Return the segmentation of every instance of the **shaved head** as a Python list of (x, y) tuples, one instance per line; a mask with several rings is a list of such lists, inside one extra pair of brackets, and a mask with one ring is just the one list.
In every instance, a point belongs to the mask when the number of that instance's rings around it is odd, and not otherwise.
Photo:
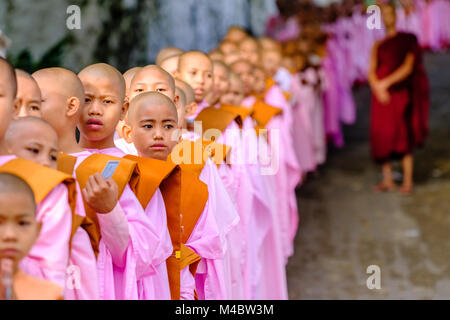
[(32, 76), (38, 84), (44, 79), (52, 83), (54, 89), (58, 91), (62, 94), (67, 97), (71, 97), (73, 96), (77, 97), (80, 101), (84, 101), (84, 91), (83, 86), (80, 80), (75, 73), (67, 69), (61, 68), (47, 68), (39, 70), (32, 74)]
[(175, 82), (176, 86), (180, 88), (184, 92), (186, 99), (186, 104), (189, 104), (195, 101), (195, 98), (194, 91), (190, 85), (181, 79), (175, 78)]
[(135, 67), (126, 71), (123, 75), (124, 81), (125, 79), (126, 92), (126, 96), (129, 96), (131, 84), (132, 80), (137, 73), (141, 70), (142, 70), (142, 67)]
[(173, 56), (182, 54), (184, 51), (184, 50), (174, 47), (170, 47), (172, 46), (168, 47), (167, 47), (159, 51), (157, 56), (155, 64), (158, 65), (160, 65), (162, 61), (168, 58)]
[(180, 55), (178, 66), (178, 71), (180, 71), (184, 68), (185, 68), (187, 64), (189, 64), (191, 60), (199, 58), (203, 58), (211, 63), (211, 60), (208, 55), (203, 52), (199, 51), (189, 51)]
[(31, 116), (42, 117), (41, 108), (41, 102), (42, 98), (40, 89), (35, 79), (28, 73), (20, 69), (16, 69), (17, 87), (17, 98), (19, 106), (19, 109), (17, 110), (15, 118), (20, 117), (31, 115)]
[(176, 119), (178, 119), (178, 115), (176, 106), (172, 100), (165, 95), (158, 92), (152, 92), (147, 92), (140, 94), (133, 99), (132, 99), (130, 103), (130, 107), (128, 111), (128, 121), (130, 125), (133, 125), (137, 117), (143, 109), (150, 108), (154, 106), (159, 106), (163, 105), (170, 109)]
[(261, 37), (257, 40), (260, 46), (263, 50), (277, 50), (281, 52), (282, 50), (282, 45), (273, 39), (268, 37)]
[(124, 100), (126, 92), (126, 86), (124, 78), (122, 74), (114, 67), (110, 65), (103, 63), (98, 63), (90, 65), (83, 69), (78, 73), (79, 78), (83, 81), (83, 79), (88, 77), (92, 79), (108, 78), (114, 85), (119, 91), (118, 92)]
[(6, 74), (9, 80), (10, 86), (11, 84), (12, 94), (13, 98), (15, 98), (17, 93), (17, 85), (15, 69), (14, 68), (10, 62), (2, 57), (0, 57), (0, 74)]
[(26, 194), (27, 197), (31, 202), (35, 210), (36, 208), (36, 202), (33, 190), (23, 179), (15, 175), (8, 173), (4, 172), (0, 172), (0, 194), (7, 193), (17, 193)]
[(160, 67), (156, 65), (149, 65), (144, 67), (136, 74), (131, 83), (130, 88), (130, 99), (132, 99), (138, 95), (144, 92), (151, 91), (158, 91), (169, 96), (169, 98), (174, 99), (175, 95), (175, 82), (173, 77), (166, 71)]
[(161, 62), (159, 65), (160, 67), (168, 72), (173, 75), (174, 75), (178, 68), (179, 58), (181, 54), (176, 54), (161, 61)]
[(238, 50), (238, 46), (235, 42), (225, 39), (219, 44), (218, 49), (225, 55), (229, 54), (231, 52), (236, 51)]
[(225, 39), (232, 41), (236, 43), (240, 42), (243, 39), (247, 36), (248, 36), (247, 32), (242, 27), (238, 26), (231, 26), (228, 30), (227, 35), (226, 33)]
[(56, 133), (52, 126), (49, 123), (42, 119), (37, 117), (33, 117), (29, 116), (30, 117), (22, 117), (18, 119), (11, 122), (7, 132), (5, 136), (5, 141), (9, 144), (15, 143), (16, 139), (21, 139), (21, 134), (28, 131), (32, 128), (38, 128), (38, 130), (45, 130), (53, 133), (56, 137)]

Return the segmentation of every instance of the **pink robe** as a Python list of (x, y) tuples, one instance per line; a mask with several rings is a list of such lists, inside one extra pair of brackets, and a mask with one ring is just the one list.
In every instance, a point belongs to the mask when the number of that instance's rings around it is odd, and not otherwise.
[[(69, 243), (71, 232), (72, 213), (68, 201), (68, 194), (67, 187), (63, 184), (58, 184), (40, 203), (37, 207), (36, 219), (42, 223), (42, 227), (38, 238), (27, 256), (20, 262), (20, 268), (29, 275), (54, 282), (64, 288), (66, 283), (66, 270), (68, 266), (69, 258)], [(15, 156), (0, 156), (0, 166), (15, 158)]]
[[(155, 229), (152, 221), (148, 218), (139, 202), (129, 186), (127, 184), (116, 207), (109, 214), (97, 214), (102, 236), (99, 245), (99, 254), (97, 260), (97, 265), (99, 285), (99, 294), (101, 299), (112, 300), (123, 300), (144, 299), (154, 293), (153, 282), (147, 279), (156, 272), (154, 259), (160, 244), (159, 231)], [(125, 154), (117, 148), (109, 148), (100, 150), (86, 150), (85, 155), (78, 154), (76, 167), (92, 153), (101, 153), (122, 158)]]
[[(73, 272), (71, 276), (69, 271), (67, 277), (68, 277), (67, 285), (65, 288), (64, 298), (67, 300), (98, 300), (99, 298), (98, 280), (97, 269), (97, 261), (91, 245), (88, 233), (80, 226), (76, 231), (72, 239), (68, 270)], [(76, 183), (77, 193), (76, 214), (85, 218), (86, 215), (81, 191), (78, 183)]]

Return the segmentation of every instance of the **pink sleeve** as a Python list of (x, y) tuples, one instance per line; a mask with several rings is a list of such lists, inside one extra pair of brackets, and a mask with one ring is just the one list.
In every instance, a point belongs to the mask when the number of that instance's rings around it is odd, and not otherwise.
[(181, 270), (180, 277), (180, 300), (194, 300), (195, 298), (194, 296), (195, 282), (194, 278), (191, 273), (189, 269), (189, 266), (188, 266)]
[(124, 255), (129, 243), (129, 237), (130, 237), (127, 219), (122, 209), (118, 203), (112, 211), (106, 214), (97, 214), (98, 219), (100, 226), (102, 238), (110, 253), (114, 264), (119, 267), (123, 267), (124, 263)]
[(67, 187), (63, 184), (58, 184), (37, 207), (37, 219), (42, 225), (39, 237), (26, 258), (22, 260), (21, 265), (22, 269), (28, 274), (54, 282), (65, 288), (65, 281), (66, 269), (68, 265), (69, 253), (69, 242), (71, 233), (72, 219), (72, 215), (70, 207), (68, 203), (68, 196)]

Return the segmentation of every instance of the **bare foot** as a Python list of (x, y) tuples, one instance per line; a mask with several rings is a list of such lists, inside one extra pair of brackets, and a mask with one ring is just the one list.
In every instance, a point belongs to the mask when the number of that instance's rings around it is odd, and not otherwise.
[(381, 182), (373, 187), (373, 191), (376, 192), (380, 192), (395, 191), (397, 188), (395, 184), (396, 183), (391, 183)]
[(413, 192), (413, 186), (411, 185), (402, 185), (398, 191), (402, 194), (405, 195), (411, 195)]

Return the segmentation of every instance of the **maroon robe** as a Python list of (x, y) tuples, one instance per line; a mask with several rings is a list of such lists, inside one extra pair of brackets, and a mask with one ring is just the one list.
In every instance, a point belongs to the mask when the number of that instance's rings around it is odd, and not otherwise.
[(408, 53), (414, 53), (414, 65), (412, 74), (402, 81), (393, 85), (389, 88), (390, 100), (387, 104), (381, 104), (373, 94), (372, 99), (370, 126), (370, 139), (372, 156), (376, 162), (381, 163), (411, 153), (415, 147), (422, 146), (428, 134), (429, 86), (422, 59), (422, 53), (415, 36), (408, 33), (399, 33), (393, 37), (384, 40), (378, 47), (376, 76), (381, 80), (399, 68), (404, 61)]

